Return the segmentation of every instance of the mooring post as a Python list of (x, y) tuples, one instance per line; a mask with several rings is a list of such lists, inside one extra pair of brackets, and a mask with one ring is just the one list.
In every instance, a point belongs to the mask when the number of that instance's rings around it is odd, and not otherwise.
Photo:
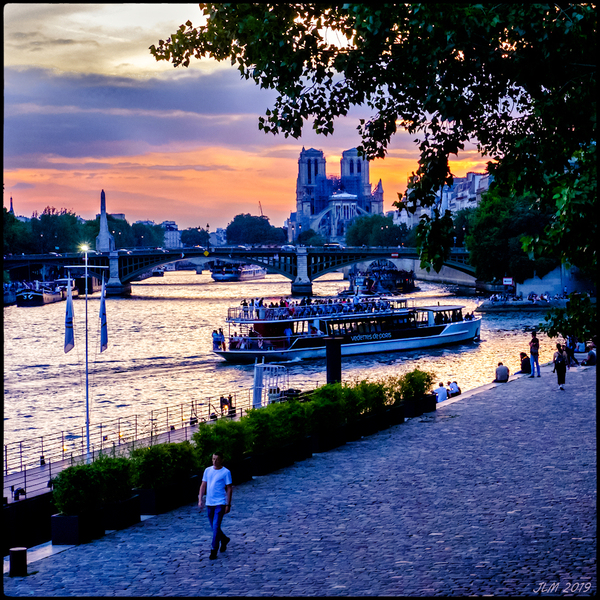
[(342, 337), (326, 337), (324, 339), (326, 346), (327, 383), (327, 384), (338, 383), (342, 382), (341, 371), (341, 347)]
[(16, 547), (14, 548), (10, 548), (10, 558), (9, 577), (20, 576), (27, 576), (27, 547)]

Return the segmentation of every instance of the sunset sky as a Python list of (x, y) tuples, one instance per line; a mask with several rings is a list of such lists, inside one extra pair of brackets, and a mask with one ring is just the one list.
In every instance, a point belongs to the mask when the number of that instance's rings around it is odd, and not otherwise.
[[(30, 216), (48, 206), (70, 209), (88, 220), (99, 212), (101, 188), (106, 191), (108, 213), (124, 213), (130, 224), (141, 219), (176, 221), (180, 229), (209, 225), (211, 230), (227, 226), (238, 213), (260, 214), (259, 200), (272, 225), (281, 226), (295, 207), (295, 191), (299, 154), (303, 146), (324, 150), (328, 174), (338, 175), (341, 152), (359, 145), (358, 120), (370, 116), (367, 109), (356, 108), (348, 117), (337, 122), (334, 136), (316, 136), (309, 121), (300, 140), (259, 132), (257, 118), (273, 105), (276, 94), (240, 78), (240, 73), (227, 62), (195, 61), (186, 69), (155, 61), (147, 48), (166, 38), (188, 19), (196, 26), (203, 20), (198, 4), (181, 5), (165, 4), (9, 4), (4, 6), (4, 205), (7, 209), (12, 195), (16, 215)], [(417, 150), (412, 136), (401, 132), (394, 137), (387, 157), (371, 162), (371, 184), (382, 180), (386, 212), (405, 188), (407, 177), (416, 167)], [(463, 153), (453, 165), (454, 175), (463, 177), (467, 171), (484, 172), (486, 162), (473, 151)]]

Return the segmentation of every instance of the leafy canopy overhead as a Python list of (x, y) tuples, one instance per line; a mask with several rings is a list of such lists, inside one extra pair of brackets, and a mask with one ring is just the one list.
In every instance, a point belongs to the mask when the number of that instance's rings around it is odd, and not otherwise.
[[(589, 223), (595, 192), (596, 89), (596, 6), (588, 4), (320, 4), (200, 4), (208, 23), (195, 29), (190, 20), (168, 39), (149, 49), (156, 59), (170, 61), (175, 66), (188, 66), (192, 58), (210, 57), (236, 65), (243, 77), (279, 93), (274, 105), (258, 123), (262, 130), (299, 138), (305, 121), (312, 118), (317, 133), (332, 134), (336, 117), (346, 115), (352, 106), (365, 105), (373, 115), (358, 125), (362, 141), (359, 150), (370, 159), (385, 156), (391, 137), (400, 129), (414, 135), (420, 152), (419, 164), (397, 206), (414, 212), (417, 206), (433, 206), (442, 185), (453, 183), (448, 158), (459, 153), (467, 142), (475, 143), (480, 153), (492, 159), (488, 166), (504, 196), (531, 194), (536, 200), (530, 209), (551, 208), (555, 216), (541, 236), (527, 240), (529, 250), (555, 255), (588, 271), (596, 266), (596, 227)], [(420, 239), (424, 264), (440, 270), (447, 248), (448, 226), (439, 210), (422, 218)], [(573, 231), (581, 226), (584, 233), (575, 240)]]

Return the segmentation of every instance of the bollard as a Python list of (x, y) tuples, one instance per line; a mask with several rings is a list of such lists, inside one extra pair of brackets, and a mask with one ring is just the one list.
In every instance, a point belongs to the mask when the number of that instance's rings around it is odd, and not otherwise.
[(10, 577), (19, 576), (27, 576), (27, 548), (23, 547), (10, 548), (10, 564), (9, 575)]
[(326, 354), (327, 384), (338, 383), (342, 381), (341, 370), (341, 347), (342, 337), (326, 337), (324, 339), (326, 346)]

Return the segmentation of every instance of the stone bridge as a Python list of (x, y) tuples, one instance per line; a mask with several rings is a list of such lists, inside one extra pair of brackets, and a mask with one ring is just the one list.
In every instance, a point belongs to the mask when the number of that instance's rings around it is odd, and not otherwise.
[[(420, 268), (420, 262), (416, 248), (390, 247), (329, 249), (318, 247), (300, 247), (291, 252), (278, 249), (262, 248), (246, 249), (238, 247), (215, 247), (210, 249), (196, 248), (187, 248), (176, 250), (138, 250), (88, 254), (88, 269), (90, 274), (101, 279), (108, 266), (109, 273), (106, 291), (110, 295), (129, 295), (131, 291), (131, 281), (153, 268), (185, 258), (197, 264), (211, 263), (216, 260), (242, 262), (263, 266), (268, 272), (281, 274), (292, 281), (291, 292), (295, 295), (312, 295), (312, 281), (330, 272), (341, 270), (355, 264), (365, 263), (365, 268), (371, 261), (386, 259), (401, 269), (414, 271), (416, 279), (470, 286), (475, 286), (475, 269), (468, 264), (468, 252), (463, 248), (453, 248), (441, 271), (428, 273)], [(45, 273), (49, 267), (84, 266), (85, 260), (83, 252), (60, 255), (17, 255), (4, 257), (4, 270), (27, 269), (31, 271)]]

